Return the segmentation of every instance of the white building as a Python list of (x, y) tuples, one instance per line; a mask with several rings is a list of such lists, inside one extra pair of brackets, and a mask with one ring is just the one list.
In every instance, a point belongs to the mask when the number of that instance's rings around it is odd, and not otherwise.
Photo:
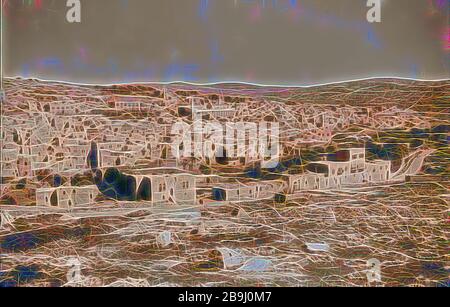
[(219, 101), (217, 105), (210, 102), (204, 97), (190, 97), (186, 99), (191, 106), (192, 116), (193, 121), (197, 120), (202, 119), (206, 116), (215, 118), (219, 117), (228, 118), (232, 118), (236, 115), (236, 110), (231, 105), (221, 101)]
[(114, 105), (116, 110), (120, 110), (134, 112), (143, 112), (152, 111), (156, 105), (163, 103), (164, 100), (159, 98), (144, 96), (139, 96), (117, 95), (113, 95)]
[(214, 200), (219, 201), (229, 201), (233, 202), (244, 201), (251, 201), (267, 199), (273, 198), (276, 194), (282, 191), (284, 186), (283, 182), (277, 181), (262, 181), (260, 182), (254, 182), (243, 184), (223, 184), (212, 188), (212, 196)]
[(358, 185), (368, 183), (380, 183), (389, 181), (390, 177), (391, 161), (374, 161), (369, 163), (365, 161), (365, 149), (350, 149), (340, 151), (329, 159), (333, 161), (323, 161), (310, 163), (307, 167), (307, 173), (296, 175), (285, 175), (288, 187), (287, 194), (294, 194), (302, 191), (315, 190), (340, 189), (344, 186)]
[(97, 186), (85, 186), (81, 187), (63, 186), (63, 187), (40, 189), (36, 190), (36, 206), (51, 207), (69, 209), (76, 207), (81, 207), (93, 204), (95, 199), (99, 193)]
[(196, 199), (196, 180), (195, 176), (187, 174), (168, 174), (164, 175), (157, 175), (135, 176), (137, 180), (137, 200), (151, 201), (154, 204), (162, 204), (166, 203), (181, 204), (186, 204), (195, 203)]
[(72, 115), (76, 114), (76, 106), (72, 103), (66, 103), (54, 102), (49, 104), (50, 111), (52, 114), (63, 115)]

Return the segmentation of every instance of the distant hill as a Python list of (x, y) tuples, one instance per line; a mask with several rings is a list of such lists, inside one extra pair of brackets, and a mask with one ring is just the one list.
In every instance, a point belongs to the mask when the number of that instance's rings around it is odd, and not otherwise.
[(4, 82), (7, 93), (13, 89), (32, 89), (49, 94), (62, 95), (70, 93), (74, 89), (83, 89), (95, 91), (100, 95), (122, 94), (135, 95), (162, 96), (164, 88), (174, 91), (180, 96), (205, 95), (240, 96), (272, 100), (283, 101), (289, 104), (294, 104), (298, 102), (306, 103), (338, 105), (343, 104), (358, 106), (386, 103), (405, 106), (412, 105), (426, 107), (432, 107), (433, 103), (450, 103), (450, 80), (442, 81), (420, 81), (401, 79), (371, 79), (330, 84), (317, 86), (303, 87), (285, 87), (263, 86), (241, 83), (220, 83), (208, 85), (199, 85), (184, 83), (159, 84), (155, 83), (144, 83), (109, 85), (83, 85), (60, 82), (50, 82), (33, 79), (18, 79), (5, 78)]

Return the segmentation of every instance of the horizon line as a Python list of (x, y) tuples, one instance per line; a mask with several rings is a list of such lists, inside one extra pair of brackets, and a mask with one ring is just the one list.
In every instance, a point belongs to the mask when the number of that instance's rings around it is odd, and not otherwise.
[(95, 86), (108, 87), (118, 85), (134, 85), (139, 84), (146, 85), (170, 85), (183, 84), (200, 87), (202, 86), (229, 85), (236, 84), (270, 88), (270, 87), (281, 88), (307, 88), (316, 87), (362, 81), (377, 80), (393, 79), (405, 81), (432, 82), (439, 82), (450, 81), (450, 77), (441, 79), (424, 79), (403, 77), (391, 76), (387, 76), (369, 77), (321, 83), (306, 85), (294, 85), (272, 84), (267, 84), (242, 81), (220, 81), (200, 83), (180, 80), (178, 81), (136, 81), (128, 82), (106, 83), (84, 83), (60, 80), (44, 79), (38, 77), (8, 76), (3, 76), (3, 79), (12, 79), (35, 80), (43, 82), (82, 86)]

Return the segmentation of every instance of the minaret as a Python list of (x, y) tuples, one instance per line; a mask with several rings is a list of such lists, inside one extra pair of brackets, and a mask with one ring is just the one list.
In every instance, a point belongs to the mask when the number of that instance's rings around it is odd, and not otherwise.
[(190, 97), (191, 103), (191, 111), (192, 121), (195, 122), (197, 120), (195, 106), (194, 98), (192, 97)]

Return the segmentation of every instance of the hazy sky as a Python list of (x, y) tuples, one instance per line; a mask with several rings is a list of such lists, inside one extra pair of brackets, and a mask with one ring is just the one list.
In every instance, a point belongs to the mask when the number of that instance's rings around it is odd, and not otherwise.
[(302, 85), (378, 76), (393, 76), (426, 79), (449, 78), (449, 0), (382, 0), (382, 23), (370, 25), (366, 19), (366, 0), (110, 0), (82, 0), (81, 23), (68, 23), (66, 19), (66, 0), (6, 0), (3, 23), (5, 35), (4, 44), (4, 70), (6, 76), (19, 76), (87, 83), (107, 83), (141, 81), (171, 81), (178, 80), (198, 82), (243, 81), (270, 84)]

